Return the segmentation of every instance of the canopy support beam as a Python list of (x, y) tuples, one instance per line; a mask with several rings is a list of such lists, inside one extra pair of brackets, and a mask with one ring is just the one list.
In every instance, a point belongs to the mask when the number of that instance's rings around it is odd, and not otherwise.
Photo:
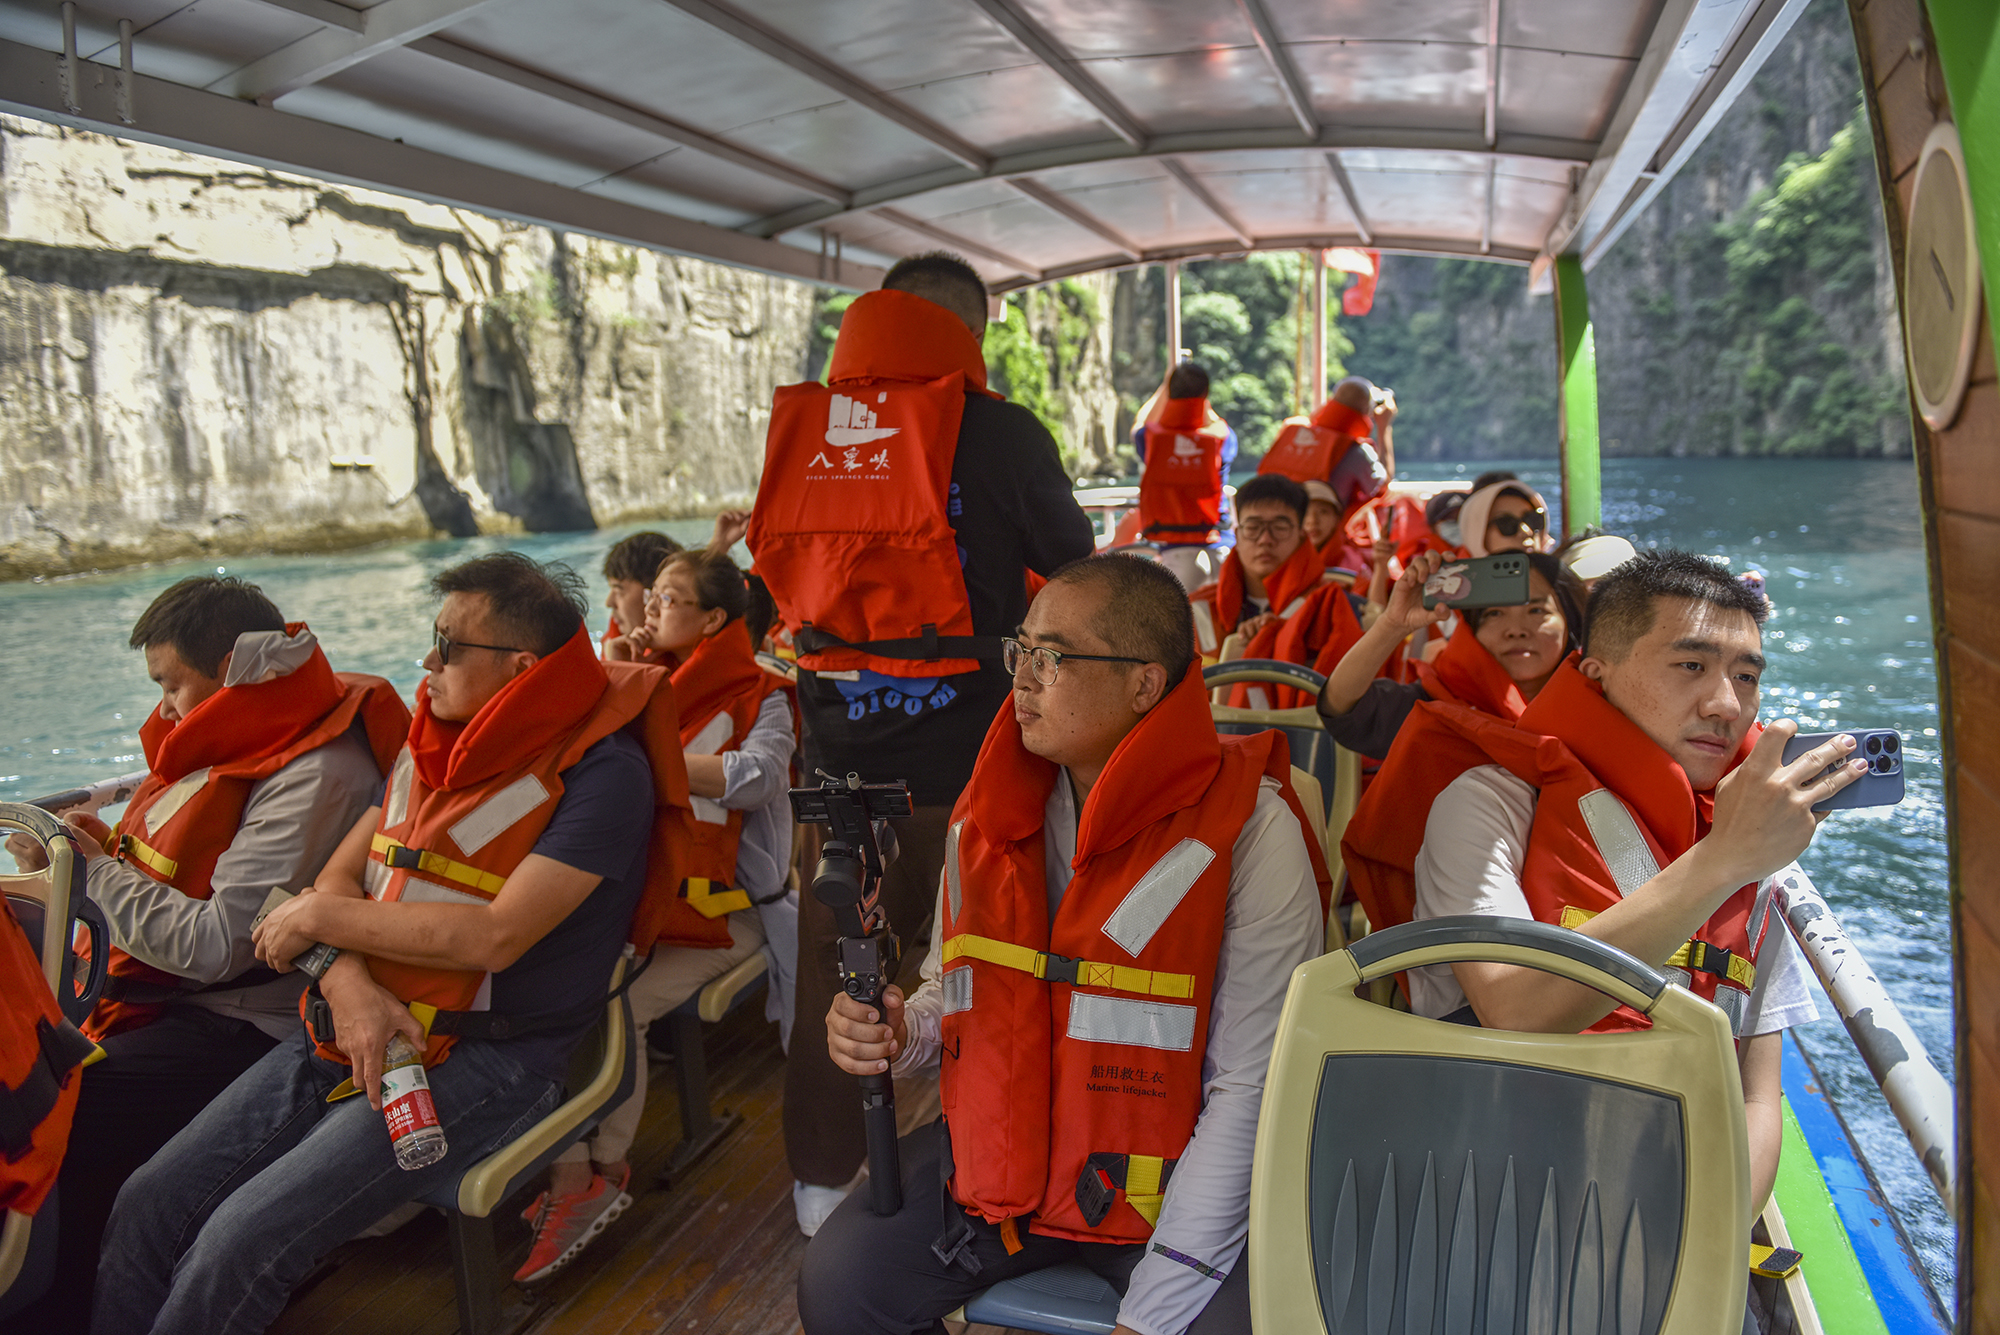
[(1354, 220), (1356, 232), (1365, 247), (1374, 245), (1371, 233), (1352, 182), (1338, 151), (1327, 151), (1324, 156), (1334, 179)]
[(1325, 248), (1315, 247), (1311, 250), (1312, 264), (1312, 310), (1313, 326), (1310, 342), (1311, 365), (1307, 383), (1308, 403), (1304, 410), (1307, 415), (1315, 411), (1327, 398), (1326, 388), (1328, 295), (1328, 277)]
[(268, 105), (288, 93), (307, 87), (384, 53), (405, 46), (456, 23), (491, 0), (388, 0), (363, 12), (359, 32), (344, 26), (327, 25), (210, 83), (207, 90)]
[(1304, 134), (1311, 140), (1319, 139), (1321, 127), (1311, 102), (1309, 91), (1289, 56), (1262, 0), (1237, 0), (1251, 26), (1257, 45), (1271, 69), (1288, 106)]
[(1562, 513), (1564, 536), (1573, 535), (1588, 525), (1601, 523), (1601, 490), (1598, 397), (1593, 328), (1589, 316), (1585, 277), (1580, 257), (1561, 254), (1553, 263), (1559, 384), (1559, 429), (1563, 486)]
[(1169, 373), (1180, 359), (1182, 334), (1181, 319), (1181, 277), (1179, 260), (1170, 260), (1165, 263), (1166, 317), (1166, 360)]
[(1130, 261), (1138, 261), (1143, 257), (1140, 248), (1117, 230), (1058, 193), (1036, 181), (1018, 177), (1007, 182), (1016, 191), (1077, 226), (1089, 231), (1110, 244)]
[(1254, 244), (1251, 234), (1179, 158), (1161, 158), (1161, 167), (1191, 194), (1214, 216), (1220, 221), (1235, 239), (1247, 248)]
[(1133, 116), (1055, 39), (1007, 0), (972, 0), (973, 4), (1012, 36), (1044, 66), (1094, 109), (1102, 121), (1126, 143), (1135, 149), (1144, 149), (1148, 136)]

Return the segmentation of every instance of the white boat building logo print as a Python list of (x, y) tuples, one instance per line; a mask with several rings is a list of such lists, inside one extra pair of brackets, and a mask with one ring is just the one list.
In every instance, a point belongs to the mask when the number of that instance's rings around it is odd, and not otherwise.
[[(836, 393), (831, 397), (825, 441), (833, 449), (817, 452), (808, 464), (809, 475), (826, 469), (832, 476), (855, 475), (883, 475), (889, 470), (889, 452), (886, 447), (865, 456), (861, 447), (899, 434), (901, 427), (877, 426), (878, 414), (860, 400)], [(876, 396), (878, 404), (886, 401), (886, 392)]]

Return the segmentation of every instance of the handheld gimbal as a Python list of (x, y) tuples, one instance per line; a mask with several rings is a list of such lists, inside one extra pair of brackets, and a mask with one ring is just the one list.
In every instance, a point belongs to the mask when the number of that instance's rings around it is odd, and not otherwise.
[[(821, 785), (790, 789), (790, 798), (797, 821), (827, 827), (832, 837), (823, 844), (811, 892), (834, 912), (839, 931), (838, 960), (843, 991), (887, 1018), (882, 993), (894, 980), (901, 951), (879, 898), (884, 865), (873, 822), (881, 819), (909, 817), (912, 810), (906, 782), (862, 783), (855, 773), (843, 780), (820, 771)], [(875, 1213), (884, 1216), (896, 1214), (902, 1206), (893, 1079), (884, 1072), (861, 1076), (865, 1130)]]

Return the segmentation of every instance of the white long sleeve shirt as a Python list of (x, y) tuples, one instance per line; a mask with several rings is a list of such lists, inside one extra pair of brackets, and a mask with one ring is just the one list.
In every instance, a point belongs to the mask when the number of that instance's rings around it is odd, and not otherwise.
[(773, 692), (763, 700), (758, 716), (738, 749), (723, 753), (724, 793), (716, 802), (722, 808), (743, 813), (735, 870), (735, 886), (760, 903), (738, 912), (757, 914), (764, 930), (766, 966), (771, 983), (766, 995), (765, 1017), (780, 1024), (781, 1046), (788, 1048), (793, 1016), (793, 985), (796, 973), (798, 903), (796, 893), (786, 893), (785, 881), (790, 867), (794, 827), (789, 800), (791, 762), (796, 746), (791, 709), (783, 692)]
[[(1203, 1107), (1191, 1140), (1170, 1180), (1153, 1237), (1130, 1282), (1117, 1319), (1142, 1335), (1174, 1335), (1187, 1329), (1216, 1293), (1218, 1282), (1172, 1256), (1177, 1253), (1225, 1274), (1239, 1262), (1247, 1235), (1251, 1161), (1265, 1078), (1279, 1016), (1293, 970), (1321, 951), (1324, 927), (1309, 854), (1300, 827), (1272, 780), (1266, 779), (1231, 854), (1231, 876), (1203, 1061)], [(942, 933), (937, 933), (921, 969), (923, 983), (906, 1003), (908, 1046), (893, 1065), (896, 1075), (927, 1068), (939, 1062), (944, 999), (939, 984), (942, 967)], [(1079, 818), (1066, 774), (1056, 783), (1045, 810), (1045, 866), (1053, 904), (1069, 883)], [(938, 922), (945, 922), (941, 886)]]

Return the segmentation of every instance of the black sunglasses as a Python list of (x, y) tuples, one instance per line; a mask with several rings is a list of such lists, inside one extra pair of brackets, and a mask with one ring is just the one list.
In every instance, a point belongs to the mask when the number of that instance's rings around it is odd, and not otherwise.
[(1535, 534), (1542, 534), (1547, 526), (1547, 519), (1543, 513), (1537, 511), (1519, 516), (1510, 514), (1493, 517), (1490, 522), (1503, 536), (1514, 537), (1524, 528)]
[(454, 640), (446, 635), (434, 626), (434, 647), (439, 657), (441, 666), (448, 665), (451, 660), (451, 653), (456, 648), (472, 648), (505, 653), (522, 652), (518, 648), (480, 644)]

